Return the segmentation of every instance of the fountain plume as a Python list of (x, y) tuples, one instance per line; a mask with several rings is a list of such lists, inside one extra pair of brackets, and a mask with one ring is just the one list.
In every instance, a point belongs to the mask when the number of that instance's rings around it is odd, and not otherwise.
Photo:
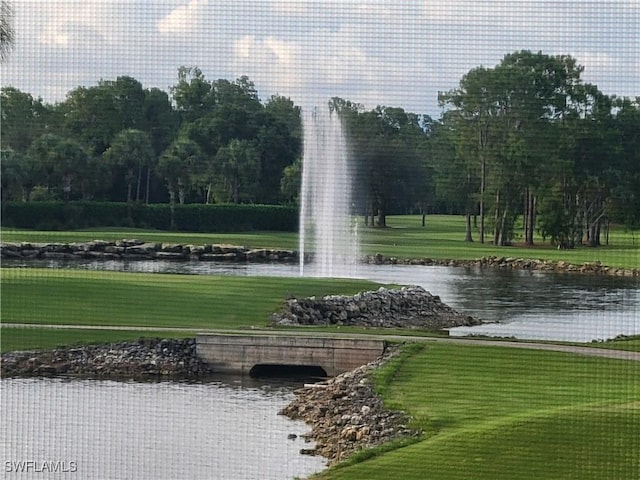
[[(357, 224), (351, 214), (352, 190), (352, 175), (350, 171), (346, 137), (338, 112), (315, 108), (310, 111), (303, 111), (304, 149), (301, 194), (299, 247), (300, 255), (300, 274), (327, 277), (355, 277), (359, 253), (357, 237)], [(307, 256), (313, 256), (313, 264), (308, 266), (304, 264)]]

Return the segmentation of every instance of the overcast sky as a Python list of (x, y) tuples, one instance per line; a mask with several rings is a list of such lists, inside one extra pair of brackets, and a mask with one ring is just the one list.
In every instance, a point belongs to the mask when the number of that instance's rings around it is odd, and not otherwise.
[(142, 82), (143, 86), (167, 89), (176, 82), (179, 65), (199, 66), (208, 79), (233, 79), (246, 74), (255, 83), (262, 100), (273, 94), (287, 95), (302, 106), (316, 104), (335, 95), (372, 108), (379, 104), (402, 107), (409, 111), (439, 116), (437, 92), (455, 88), (463, 74), (477, 65), (495, 66), (506, 53), (526, 49), (552, 54), (571, 54), (585, 67), (584, 80), (598, 85), (605, 93), (629, 96), (640, 96), (640, 0), (613, 1), (551, 0), (424, 0), (363, 1), (139, 0), (110, 1), (85, 0), (13, 0), (16, 41), (12, 55), (2, 67), (2, 86), (10, 85), (50, 102), (62, 101), (68, 91), (80, 85), (91, 86), (101, 80), (128, 74)]

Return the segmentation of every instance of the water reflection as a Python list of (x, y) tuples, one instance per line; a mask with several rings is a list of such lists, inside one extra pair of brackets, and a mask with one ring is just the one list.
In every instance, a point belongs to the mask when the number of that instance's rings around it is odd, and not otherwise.
[[(229, 382), (185, 383), (172, 382), (144, 383), (67, 379), (2, 379), (0, 390), (3, 418), (0, 440), (0, 456), (4, 461), (75, 462), (78, 478), (89, 479), (120, 478), (153, 479), (209, 479), (213, 478), (240, 479), (254, 478), (281, 479), (310, 474), (322, 470), (324, 463), (322, 458), (299, 455), (300, 448), (310, 448), (299, 436), (309, 429), (301, 422), (295, 422), (275, 414), (294, 397), (289, 386), (276, 383), (269, 384)], [(20, 478), (51, 478), (33, 470), (18, 474)], [(296, 439), (286, 438), (295, 433)]]
[[(520, 270), (461, 267), (392, 265), (360, 265), (356, 276), (383, 283), (412, 284), (421, 286), (460, 311), (496, 324), (474, 327), (463, 327), (450, 330), (452, 335), (466, 335), (473, 334), (549, 340), (578, 341), (613, 338), (619, 335), (640, 335), (640, 279), (618, 277), (524, 271)], [(71, 268), (163, 273), (278, 276), (298, 276), (298, 265), (196, 262), (146, 261), (73, 261), (41, 260), (27, 265), (54, 268)], [(20, 266), (17, 262), (5, 261), (2, 266)]]
[(449, 331), (452, 336), (482, 335), (528, 339), (584, 342), (614, 338), (619, 335), (640, 335), (640, 279), (517, 270), (459, 267), (372, 266), (366, 277), (377, 281), (390, 282), (402, 278), (408, 283), (414, 283), (422, 286), (458, 310), (492, 323), (484, 326), (454, 328)]

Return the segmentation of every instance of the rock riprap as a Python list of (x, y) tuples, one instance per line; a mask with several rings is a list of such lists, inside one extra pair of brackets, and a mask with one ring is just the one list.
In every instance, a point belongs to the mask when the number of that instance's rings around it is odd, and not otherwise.
[(4, 353), (1, 357), (0, 372), (1, 377), (22, 376), (54, 376), (65, 375), (101, 378), (116, 378), (120, 377), (137, 379), (152, 378), (177, 378), (181, 379), (196, 378), (207, 375), (209, 371), (208, 366), (196, 356), (195, 338), (186, 339), (142, 339), (135, 341), (58, 348), (44, 351), (25, 351)]
[[(114, 241), (95, 240), (88, 242), (64, 243), (12, 242), (0, 242), (0, 258), (10, 260), (54, 259), (59, 260), (87, 259), (96, 260), (163, 260), (186, 261), (247, 262), (272, 262), (293, 263), (298, 261), (300, 255), (295, 251), (217, 244), (208, 244), (200, 245), (148, 242), (138, 239), (123, 239)], [(400, 258), (378, 254), (360, 257), (360, 264), (393, 265), (438, 266), (530, 270), (551, 272), (640, 277), (640, 268), (627, 269), (605, 266), (598, 261), (579, 264), (573, 264), (563, 261), (491, 256), (472, 260), (439, 259), (427, 258)], [(313, 254), (309, 253), (305, 255), (305, 261), (313, 261)]]
[(364, 256), (361, 260), (364, 264), (388, 265), (438, 266), (476, 268), (487, 268), (521, 270), (566, 273), (573, 273), (631, 277), (640, 277), (640, 268), (627, 269), (607, 266), (598, 261), (574, 264), (561, 260), (557, 261), (553, 260), (492, 256), (483, 257), (472, 260), (420, 258), (401, 258), (376, 254)]
[(303, 420), (311, 426), (311, 431), (303, 437), (315, 443), (315, 448), (304, 449), (302, 453), (322, 456), (328, 459), (328, 464), (332, 465), (346, 458), (358, 450), (375, 446), (397, 439), (416, 437), (420, 435), (420, 431), (409, 428), (410, 419), (404, 412), (390, 410), (385, 407), (381, 398), (377, 393), (373, 382), (370, 378), (370, 373), (395, 354), (395, 351), (378, 360), (323, 382), (311, 385), (295, 391), (296, 398), (279, 413), (295, 420)]
[(461, 314), (441, 301), (439, 297), (431, 294), (419, 286), (409, 286), (396, 289), (389, 289), (382, 287), (376, 291), (370, 291), (359, 293), (353, 296), (331, 295), (319, 298), (313, 297), (287, 300), (282, 311), (272, 314), (272, 323), (276, 325), (347, 325), (371, 327), (387, 327), (437, 330), (459, 326), (478, 325), (482, 322), (470, 316)]
[(188, 260), (230, 262), (295, 262), (298, 258), (297, 253), (290, 250), (280, 250), (219, 244), (196, 245), (153, 242), (148, 242), (138, 239), (125, 239), (114, 241), (93, 240), (89, 242), (67, 243), (0, 242), (0, 256), (4, 259), (21, 259), (25, 260), (42, 259), (72, 260), (77, 259), (108, 260), (170, 260), (183, 261)]

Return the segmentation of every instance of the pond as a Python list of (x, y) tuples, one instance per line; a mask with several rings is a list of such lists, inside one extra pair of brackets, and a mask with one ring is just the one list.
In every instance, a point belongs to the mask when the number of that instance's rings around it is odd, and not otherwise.
[[(640, 278), (635, 278), (490, 268), (394, 265), (358, 265), (357, 277), (384, 283), (409, 284), (420, 285), (459, 311), (492, 323), (480, 326), (453, 328), (450, 335), (484, 335), (525, 339), (585, 342), (615, 338), (620, 335), (640, 335)], [(27, 266), (144, 272), (208, 275), (298, 276), (298, 266), (290, 264), (260, 263), (238, 263), (154, 261), (40, 260), (29, 262)], [(4, 260), (3, 266), (24, 265)]]
[[(312, 448), (299, 437), (309, 429), (303, 424), (278, 416), (277, 412), (293, 398), (293, 384), (267, 383), (236, 379), (198, 383), (165, 382), (145, 383), (66, 379), (2, 379), (0, 383), (3, 418), (0, 446), (5, 476), (19, 468), (31, 470), (14, 476), (21, 478), (60, 478), (71, 476), (63, 473), (43, 474), (42, 467), (72, 470), (80, 478), (92, 479), (109, 478), (165, 479), (179, 478), (282, 479), (309, 475), (324, 468), (324, 459), (300, 455), (300, 448)], [(487, 335), (550, 340), (587, 341), (640, 334), (640, 279), (478, 268), (377, 265), (360, 265), (357, 276), (379, 282), (420, 285), (458, 310), (494, 323), (451, 329), (451, 335)], [(3, 265), (208, 275), (297, 276), (298, 265), (152, 261), (47, 261), (30, 262), (26, 265), (4, 260)]]
[(250, 380), (227, 380), (202, 383), (164, 382), (149, 383), (69, 379), (2, 379), (0, 390), (3, 420), (0, 435), (0, 454), (3, 474), (14, 478), (150, 479), (284, 479), (307, 475), (324, 469), (324, 459), (299, 454), (300, 448), (313, 448), (299, 436), (309, 429), (303, 422), (295, 422), (277, 414), (293, 397), (293, 384), (274, 383), (260, 384)]

